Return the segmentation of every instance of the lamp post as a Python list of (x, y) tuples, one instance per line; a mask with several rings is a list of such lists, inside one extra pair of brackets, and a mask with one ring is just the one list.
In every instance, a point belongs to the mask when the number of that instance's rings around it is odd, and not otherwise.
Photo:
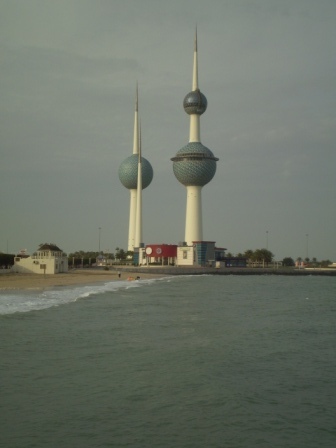
[(308, 260), (309, 256), (308, 246), (309, 244), (309, 234), (306, 234), (306, 257)]
[(268, 235), (269, 231), (267, 229), (266, 234), (266, 248), (268, 251)]
[(101, 231), (101, 227), (99, 227), (99, 254), (100, 252), (100, 245)]

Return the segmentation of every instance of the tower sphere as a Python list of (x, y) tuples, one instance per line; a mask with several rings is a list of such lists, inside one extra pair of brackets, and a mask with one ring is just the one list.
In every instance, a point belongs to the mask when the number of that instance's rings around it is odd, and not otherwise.
[(183, 102), (183, 106), (186, 113), (190, 115), (193, 114), (201, 115), (206, 111), (207, 107), (207, 100), (205, 96), (201, 93), (199, 89), (192, 91), (186, 95)]
[(185, 186), (203, 186), (210, 182), (214, 176), (216, 171), (216, 162), (218, 160), (209, 149), (199, 142), (190, 142), (177, 152), (176, 156), (171, 159), (173, 162), (173, 169), (176, 179)]
[[(139, 158), (138, 154), (134, 154), (124, 160), (121, 164), (118, 172), (121, 183), (128, 189), (137, 189), (138, 163)], [(142, 181), (142, 188), (144, 189), (149, 186), (153, 178), (153, 169), (149, 161), (143, 157), (141, 157)]]

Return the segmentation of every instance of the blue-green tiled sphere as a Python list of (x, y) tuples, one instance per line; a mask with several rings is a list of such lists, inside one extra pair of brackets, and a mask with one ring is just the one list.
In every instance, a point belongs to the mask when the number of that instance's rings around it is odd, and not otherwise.
[(207, 100), (205, 96), (197, 88), (197, 90), (189, 92), (185, 97), (183, 102), (183, 106), (186, 113), (190, 115), (193, 114), (201, 115), (206, 111), (207, 107)]
[(179, 182), (186, 186), (203, 186), (210, 182), (214, 176), (216, 171), (216, 162), (218, 159), (213, 155), (212, 151), (199, 142), (191, 142), (177, 152), (176, 156), (171, 159), (173, 162), (173, 170), (175, 175)]
[[(122, 162), (119, 168), (118, 172), (121, 183), (128, 189), (137, 189), (138, 165), (138, 154), (133, 154)], [(142, 188), (144, 189), (149, 186), (153, 178), (153, 169), (151, 165), (147, 159), (141, 157), (142, 173)]]

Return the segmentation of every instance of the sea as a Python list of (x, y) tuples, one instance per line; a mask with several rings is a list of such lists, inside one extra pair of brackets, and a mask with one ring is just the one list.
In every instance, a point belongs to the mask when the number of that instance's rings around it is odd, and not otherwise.
[(301, 277), (262, 275), (245, 276), (233, 275), (222, 276), (196, 275), (192, 276), (175, 276), (129, 282), (124, 280), (72, 287), (57, 287), (43, 291), (1, 291), (0, 299), (0, 446), (6, 448), (84, 448), (88, 447), (229, 448), (332, 448), (336, 446), (336, 277), (305, 276)]

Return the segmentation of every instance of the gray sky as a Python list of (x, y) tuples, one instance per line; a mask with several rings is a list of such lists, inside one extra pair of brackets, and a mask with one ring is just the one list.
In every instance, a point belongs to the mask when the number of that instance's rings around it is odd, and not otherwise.
[(22, 247), (33, 253), (42, 242), (54, 242), (68, 253), (77, 250), (98, 250), (99, 230), (101, 226), (101, 249), (114, 251), (116, 246), (127, 249), (129, 206), (129, 192), (119, 183), (118, 172), (119, 164), (132, 153), (135, 87), (138, 80), (143, 154), (153, 165), (154, 181), (143, 193), (144, 243), (176, 243), (184, 239), (186, 191), (173, 175), (171, 157), (189, 141), (189, 118), (182, 108), (183, 97), (191, 90), (194, 30), (198, 27), (199, 85), (208, 100), (208, 109), (201, 119), (201, 140), (219, 159), (216, 176), (203, 190), (203, 236), (234, 253), (266, 246), (268, 230), (268, 247), (279, 260), (286, 256), (299, 257), (308, 257), (336, 260), (336, 154), (336, 116), (335, 0), (172, 0), (165, 2), (154, 0), (0, 0), (0, 113), (1, 251), (18, 252)]

